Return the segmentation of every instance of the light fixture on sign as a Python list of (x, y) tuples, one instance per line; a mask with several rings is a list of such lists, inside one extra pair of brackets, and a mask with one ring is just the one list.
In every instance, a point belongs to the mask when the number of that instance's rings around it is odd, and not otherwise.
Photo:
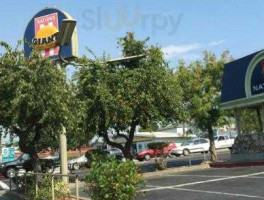
[(57, 38), (57, 42), (59, 45), (60, 46), (65, 46), (69, 45), (70, 41), (71, 41), (72, 35), (74, 31), (76, 24), (76, 20), (72, 19), (64, 19), (63, 21), (62, 19), (61, 27)]

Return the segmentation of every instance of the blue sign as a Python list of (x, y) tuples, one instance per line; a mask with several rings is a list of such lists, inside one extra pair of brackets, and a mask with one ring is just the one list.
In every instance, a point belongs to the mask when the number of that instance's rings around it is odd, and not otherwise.
[(246, 98), (245, 83), (246, 75), (248, 68), (250, 64), (253, 59), (259, 52), (257, 52), (250, 55), (241, 58), (226, 64), (224, 69), (224, 73), (222, 81), (222, 85), (221, 100), (222, 103), (227, 102), (233, 101), (241, 99)]
[(229, 63), (225, 65), (223, 78), (222, 80), (221, 103), (223, 109), (232, 109), (242, 107), (256, 106), (264, 103), (264, 50), (257, 52)]
[(251, 94), (254, 95), (259, 94), (264, 92), (264, 60), (263, 60), (259, 62), (256, 66), (252, 74), (251, 83)]
[(77, 33), (76, 28), (73, 34), (71, 42), (66, 46), (61, 47), (57, 46), (56, 40), (61, 26), (62, 20), (67, 19), (72, 19), (69, 14), (66, 13), (55, 8), (46, 8), (34, 15), (34, 16), (30, 21), (25, 31), (24, 38), (24, 47), (25, 57), (29, 57), (33, 49), (33, 48), (39, 50), (44, 57), (48, 57), (54, 60), (58, 60), (59, 58), (58, 53), (59, 55), (59, 48), (62, 48), (60, 54), (63, 58), (68, 59), (75, 57), (77, 57), (78, 52), (77, 47)]
[(8, 148), (3, 148), (2, 151), (2, 163), (11, 161), (15, 160), (15, 149), (12, 147)]

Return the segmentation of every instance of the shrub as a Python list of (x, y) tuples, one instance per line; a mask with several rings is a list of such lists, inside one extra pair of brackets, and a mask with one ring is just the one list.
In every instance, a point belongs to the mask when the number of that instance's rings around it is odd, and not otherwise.
[(136, 165), (131, 161), (119, 162), (114, 158), (108, 158), (105, 162), (101, 162), (102, 160), (94, 158), (96, 159), (92, 162), (91, 169), (85, 177), (85, 181), (88, 185), (90, 197), (94, 200), (131, 200), (137, 195), (137, 191), (143, 186), (144, 182), (142, 178), (141, 174), (138, 173), (138, 169)]
[[(32, 200), (41, 200), (52, 199), (51, 186), (51, 177), (47, 176), (39, 180), (38, 187), (38, 192), (36, 195), (36, 180), (35, 176), (28, 176), (27, 179), (26, 192), (25, 196)], [(57, 199), (61, 199), (69, 197), (70, 193), (70, 191), (66, 183), (59, 179), (55, 179), (54, 182), (54, 188), (55, 198)], [(25, 180), (23, 179), (25, 178), (21, 177), (22, 180)]]
[(92, 162), (95, 160), (97, 160), (97, 162), (101, 162), (99, 163), (106, 161), (108, 158), (109, 160), (107, 152), (99, 149), (93, 149), (88, 151), (85, 154), (85, 155), (87, 159), (87, 167), (91, 167)]
[[(167, 168), (167, 163), (164, 158), (167, 155), (164, 155), (164, 148), (168, 146), (169, 144), (166, 142), (152, 142), (154, 143), (149, 143), (148, 146), (149, 149), (153, 149), (155, 151), (159, 150), (161, 153), (161, 154), (160, 158), (157, 158), (155, 154), (155, 165), (156, 169), (161, 170), (163, 170)], [(155, 153), (156, 155), (156, 152)]]

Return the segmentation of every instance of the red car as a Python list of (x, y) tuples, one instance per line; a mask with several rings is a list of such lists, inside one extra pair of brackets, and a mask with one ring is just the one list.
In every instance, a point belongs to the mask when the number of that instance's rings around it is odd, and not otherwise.
[[(139, 161), (143, 161), (145, 159), (146, 161), (150, 160), (150, 159), (155, 157), (155, 150), (151, 149), (146, 149), (146, 150), (139, 152), (136, 157)], [(176, 147), (175, 143), (171, 143), (171, 144), (163, 149), (163, 154), (168, 155), (171, 150), (176, 148)], [(161, 156), (161, 152), (160, 150), (156, 150), (156, 155), (157, 157)]]

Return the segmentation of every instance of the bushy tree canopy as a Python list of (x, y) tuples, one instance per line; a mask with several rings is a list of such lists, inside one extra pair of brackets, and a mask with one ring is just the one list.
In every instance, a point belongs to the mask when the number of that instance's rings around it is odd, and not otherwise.
[(29, 58), (25, 58), (23, 52), (17, 48), (13, 49), (7, 44), (2, 42), (0, 47), (4, 47), (5, 51), (0, 57), (0, 123), (4, 128), (19, 136), (20, 139), (19, 144), (21, 150), (26, 153), (29, 153), (32, 157), (37, 158), (37, 152), (48, 147), (58, 146), (57, 136), (61, 131), (63, 125), (69, 128), (73, 124), (71, 109), (72, 105), (71, 104), (72, 92), (66, 79), (65, 70), (61, 70), (57, 68), (56, 63), (49, 59), (43, 58), (39, 53), (35, 52)]
[(215, 149), (213, 138), (213, 130), (218, 127), (223, 125), (228, 124), (228, 113), (220, 109), (220, 104), (221, 84), (223, 72), (224, 64), (232, 60), (228, 52), (224, 52), (219, 59), (216, 56), (216, 55), (210, 52), (204, 52), (204, 57), (202, 61), (197, 61), (193, 62), (186, 66), (182, 60), (180, 63), (178, 69), (176, 73), (176, 77), (184, 91), (183, 100), (184, 98), (183, 104), (185, 121), (193, 121), (196, 126), (200, 129), (207, 132), (209, 136), (210, 142), (210, 148), (212, 160), (217, 160), (217, 155)]
[[(146, 57), (138, 59), (112, 63), (108, 63), (101, 59), (92, 60), (84, 57), (78, 61), (84, 65), (76, 75), (79, 97), (85, 104), (85, 109), (86, 117), (85, 119), (87, 132), (102, 136), (107, 143), (122, 150), (126, 157), (131, 157), (130, 150), (133, 140), (136, 127), (140, 126), (144, 128), (148, 127), (155, 122), (158, 123), (165, 121), (174, 122), (181, 118), (181, 99), (182, 91), (163, 58), (163, 54), (160, 48), (156, 46), (147, 46), (147, 40), (136, 40), (133, 34), (129, 33), (124, 37), (119, 39), (118, 42), (119, 46), (122, 51), (123, 56), (132, 56), (142, 54)], [(110, 130), (114, 130), (117, 137), (121, 137), (126, 141), (124, 147), (110, 139), (108, 134)]]

